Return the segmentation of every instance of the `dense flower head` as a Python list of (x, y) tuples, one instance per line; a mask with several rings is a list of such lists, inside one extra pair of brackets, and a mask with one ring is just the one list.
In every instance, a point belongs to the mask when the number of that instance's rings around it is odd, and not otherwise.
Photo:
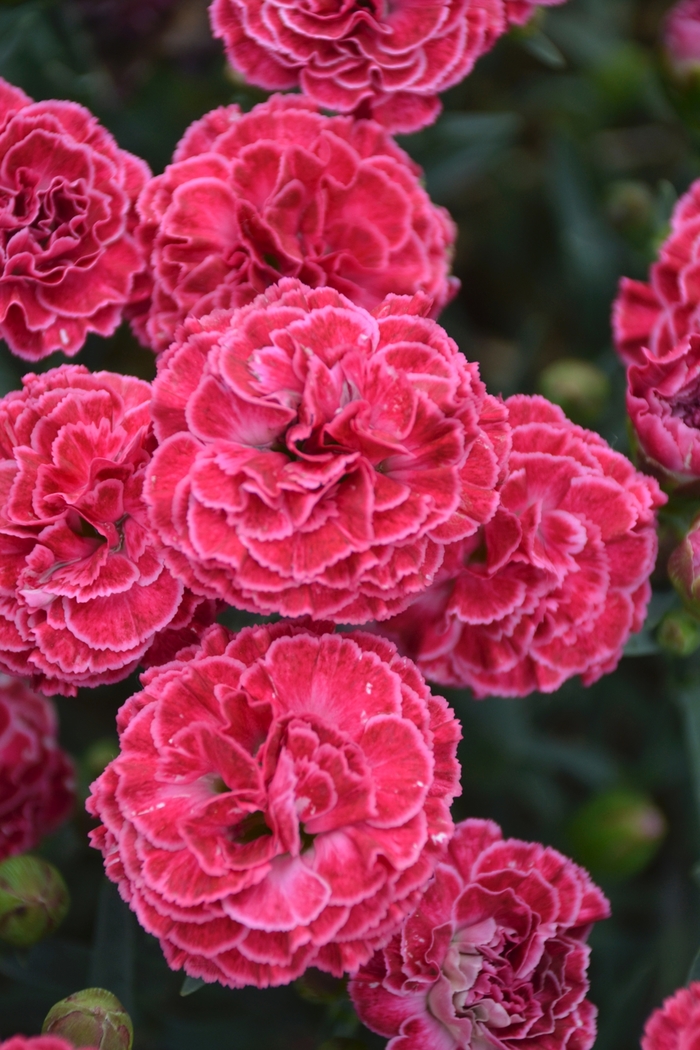
[(32, 691), (22, 682), (2, 675), (0, 679), (0, 860), (33, 849), (44, 835), (55, 830), (70, 812), (74, 799), (74, 772), (72, 763), (57, 743), (57, 721), (51, 702)]
[(143, 675), (144, 691), (128, 700), (118, 716), (121, 752), (92, 787), (87, 809), (104, 822), (91, 836), (103, 853), (107, 872), (146, 930), (159, 938), (170, 967), (233, 987), (287, 984), (311, 965), (339, 976), (367, 961), (376, 947), (384, 945), (415, 902), (453, 831), (448, 807), (460, 788), (455, 752), (460, 728), (444, 699), (431, 695), (416, 668), (385, 640), (363, 633), (323, 634), (323, 625), (279, 623), (231, 633), (216, 625), (204, 633), (201, 646), (183, 650), (176, 660)]
[(460, 82), (472, 69), (477, 59), (492, 47), (507, 25), (503, 0), (399, 0), (391, 5), (375, 0), (214, 0), (210, 10), (214, 35), (222, 39), (230, 62), (248, 81), (270, 90), (300, 86), (303, 93), (326, 108), (344, 113), (367, 112), (393, 132), (413, 132), (436, 120), (441, 108), (437, 94)]
[[(32, 1036), (15, 1035), (0, 1043), (0, 1050), (74, 1050), (73, 1044), (60, 1037), (48, 1035)], [(89, 1047), (84, 1050), (97, 1050)]]
[(14, 353), (34, 362), (59, 349), (71, 357), (80, 350), (89, 331), (109, 336), (120, 323), (125, 306), (145, 295), (144, 256), (133, 234), (136, 223), (135, 200), (151, 175), (145, 162), (121, 149), (90, 112), (76, 103), (52, 100), (34, 103), (27, 95), (0, 78), (0, 333)]
[(700, 0), (680, 0), (671, 9), (666, 18), (664, 34), (664, 42), (667, 53), (673, 66), (679, 73), (683, 73), (700, 69)]
[(641, 351), (642, 360), (628, 368), (627, 408), (643, 455), (648, 465), (656, 470), (673, 484), (686, 484), (700, 478), (700, 333), (685, 338), (660, 358), (645, 350)]
[(687, 987), (680, 989), (664, 1001), (663, 1005), (651, 1014), (646, 1023), (641, 1042), (641, 1050), (694, 1050), (700, 1043), (700, 982), (694, 981)]
[(0, 666), (11, 673), (31, 677), (42, 691), (74, 694), (78, 685), (92, 686), (125, 678), (147, 654), (154, 641), (163, 659), (195, 638), (194, 628), (211, 623), (215, 607), (187, 591), (166, 567), (160, 542), (150, 530), (141, 491), (154, 444), (150, 415), (151, 387), (141, 380), (107, 372), (90, 373), (83, 366), (65, 365), (40, 375), (26, 374), (22, 388), (0, 400)]
[(144, 491), (153, 524), (168, 549), (169, 565), (195, 591), (252, 611), (333, 618), (336, 622), (361, 623), (400, 611), (433, 581), (446, 546), (472, 534), (496, 512), (498, 464), (507, 436), (503, 406), (485, 393), (476, 365), (467, 363), (442, 328), (425, 316), (431, 302), (425, 297), (390, 297), (371, 314), (330, 288), (312, 290), (289, 278), (237, 312), (219, 312), (186, 322), (177, 340), (161, 358), (154, 386), (153, 414), (159, 442)]
[(589, 950), (585, 943), (591, 924), (609, 916), (609, 904), (585, 871), (553, 848), (503, 837), (499, 827), (490, 821), (471, 819), (458, 824), (446, 856), (438, 866), (419, 904), (397, 935), (351, 981), (350, 992), (360, 1018), (370, 1029), (390, 1038), (387, 1050), (531, 1050), (534, 1046), (556, 1050), (589, 1050), (595, 1039), (596, 1008), (586, 999)]
[(274, 96), (244, 115), (235, 104), (212, 111), (189, 127), (164, 173), (152, 179), (139, 199), (140, 239), (149, 258), (154, 285), (151, 307), (133, 319), (141, 340), (158, 352), (170, 345), (177, 326), (188, 314), (244, 305), (283, 276), (296, 277), (312, 287), (330, 285), (365, 307), (374, 308), (388, 293), (411, 294), (422, 290), (433, 298), (436, 313), (452, 297), (459, 283), (448, 275), (456, 228), (445, 210), (433, 205), (419, 181), (420, 170), (375, 121), (323, 116), (312, 102), (297, 96)]
[(630, 462), (596, 434), (571, 423), (560, 409), (539, 396), (516, 395), (506, 401), (513, 445), (496, 515), (475, 537), (448, 549), (435, 585), (403, 614), (379, 627), (416, 661), (425, 676), (442, 684), (469, 685), (476, 695), (525, 695), (534, 690), (552, 692), (577, 673), (587, 685), (615, 668), (631, 633), (641, 629), (650, 595), (649, 579), (657, 552), (654, 509), (666, 501), (655, 480), (636, 471)]
[(657, 261), (651, 265), (649, 283), (622, 278), (613, 311), (613, 327), (616, 349), (625, 364), (644, 363), (646, 349), (653, 357), (662, 358), (672, 352), (687, 335), (700, 332), (700, 179), (679, 199), (673, 211), (670, 234), (660, 248)]

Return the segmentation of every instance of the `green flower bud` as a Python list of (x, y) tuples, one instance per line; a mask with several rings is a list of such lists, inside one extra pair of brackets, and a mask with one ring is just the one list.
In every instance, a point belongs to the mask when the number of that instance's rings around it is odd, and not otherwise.
[(67, 887), (60, 873), (54, 866), (40, 858), (28, 855), (11, 857), (0, 864), (0, 940), (18, 948), (30, 947), (55, 930), (63, 920), (68, 910), (70, 899)]
[(695, 519), (686, 536), (670, 556), (668, 563), (668, 574), (675, 588), (689, 612), (696, 617), (700, 617), (700, 519)]
[(93, 1047), (99, 1050), (131, 1050), (133, 1039), (133, 1027), (131, 1019), (117, 998), (109, 991), (99, 988), (90, 988), (78, 992), (55, 1004), (47, 1015), (42, 1028), (42, 1033), (62, 1037), (77, 1047)]
[(655, 855), (667, 831), (666, 821), (662, 812), (646, 794), (628, 789), (616, 789), (600, 794), (582, 807), (575, 816), (569, 828), (569, 836), (574, 856), (595, 874), (615, 878), (627, 878), (643, 870)]
[(671, 654), (682, 657), (688, 657), (700, 647), (700, 624), (694, 617), (684, 610), (673, 610), (664, 616), (657, 633), (657, 641), (662, 648)]
[(582, 424), (592, 423), (601, 415), (609, 398), (610, 386), (608, 378), (603, 371), (586, 361), (572, 358), (557, 360), (546, 367), (540, 375), (538, 385), (540, 392), (547, 398), (560, 406), (573, 421)]

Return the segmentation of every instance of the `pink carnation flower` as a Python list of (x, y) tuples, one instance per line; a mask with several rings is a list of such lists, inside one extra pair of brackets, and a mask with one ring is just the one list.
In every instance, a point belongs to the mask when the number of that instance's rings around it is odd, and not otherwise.
[(617, 351), (625, 364), (644, 363), (647, 348), (653, 357), (661, 358), (673, 351), (680, 341), (690, 334), (700, 332), (700, 180), (697, 180), (676, 204), (671, 221), (671, 233), (659, 250), (659, 258), (651, 267), (649, 284), (622, 277), (613, 312), (613, 328)]
[(641, 1050), (692, 1050), (700, 1044), (700, 982), (694, 981), (686, 988), (681, 988), (672, 996), (665, 1000), (662, 1007), (653, 1012), (647, 1021), (641, 1041)]
[(695, 334), (683, 340), (672, 350), (659, 359), (647, 351), (642, 351), (642, 361), (631, 366), (628, 373), (627, 408), (643, 454), (649, 465), (668, 473), (679, 483), (700, 478), (700, 334)]
[(363, 633), (322, 634), (323, 627), (281, 623), (246, 629), (233, 636), (217, 625), (204, 633), (201, 646), (182, 651), (176, 661), (143, 675), (144, 691), (128, 700), (118, 716), (121, 752), (92, 787), (88, 810), (103, 821), (91, 841), (104, 855), (107, 872), (146, 930), (158, 937), (171, 968), (233, 987), (280, 985), (298, 977), (310, 964), (339, 976), (367, 961), (377, 947), (384, 945), (416, 901), (453, 830), (448, 806), (459, 791), (459, 769), (455, 756), (460, 727), (443, 698), (432, 696), (414, 666), (384, 640)]
[(437, 313), (459, 288), (457, 280), (448, 276), (456, 228), (445, 209), (434, 206), (419, 182), (421, 171), (377, 123), (321, 115), (312, 102), (297, 96), (275, 96), (244, 115), (236, 105), (214, 110), (189, 128), (175, 152), (174, 161), (163, 174), (152, 179), (138, 201), (141, 220), (139, 236), (150, 261), (154, 284), (151, 307), (133, 319), (139, 337), (156, 351), (168, 348), (179, 323), (189, 314), (244, 305), (283, 276), (297, 277), (311, 287), (329, 285), (371, 310), (390, 292), (409, 295), (422, 290), (432, 297)]
[(23, 682), (0, 675), (0, 860), (33, 849), (44, 835), (53, 831), (68, 817), (74, 801), (74, 772), (72, 763), (57, 743), (57, 721), (51, 702), (29, 690)]
[(585, 943), (592, 924), (609, 916), (609, 903), (584, 870), (554, 849), (503, 837), (499, 827), (490, 821), (472, 819), (458, 824), (444, 860), (440, 863), (418, 906), (399, 932), (350, 983), (351, 996), (363, 1024), (389, 1039), (387, 1050), (525, 1050), (535, 1047), (551, 1050), (589, 1050), (595, 1039), (596, 1008), (586, 999), (589, 950)]
[(0, 78), (0, 333), (14, 353), (34, 362), (59, 349), (71, 357), (80, 350), (89, 331), (108, 337), (120, 323), (125, 306), (145, 295), (144, 256), (133, 234), (136, 223), (135, 200), (151, 174), (145, 162), (118, 148), (113, 138), (84, 107), (72, 102), (50, 101), (34, 103), (24, 93)]
[(210, 11), (214, 35), (223, 40), (229, 61), (249, 82), (268, 89), (282, 89), (300, 86), (303, 93), (325, 108), (345, 113), (358, 111), (371, 116), (393, 132), (412, 132), (434, 122), (442, 109), (437, 95), (461, 81), (507, 27), (503, 0), (400, 0), (390, 5), (378, 1), (352, 2), (341, 0), (213, 0)]
[(674, 68), (681, 74), (700, 69), (700, 0), (680, 0), (669, 12), (666, 19), (664, 37), (665, 47)]
[(186, 591), (165, 565), (161, 543), (150, 531), (141, 493), (154, 442), (150, 418), (151, 385), (135, 378), (104, 372), (91, 374), (82, 366), (63, 366), (41, 375), (25, 375), (22, 390), (0, 399), (0, 665), (11, 673), (33, 677), (41, 691), (75, 694), (77, 686), (114, 682), (129, 675), (157, 639), (162, 657), (197, 637), (192, 628), (212, 622), (214, 607)]
[(611, 450), (600, 436), (572, 424), (558, 407), (539, 397), (516, 395), (506, 402), (512, 433), (512, 448), (498, 512), (478, 535), (448, 550), (436, 584), (407, 611), (379, 628), (415, 659), (425, 676), (439, 683), (470, 686), (478, 698), (490, 695), (524, 696), (534, 690), (552, 692), (577, 673), (587, 685), (616, 668), (629, 635), (642, 627), (650, 594), (649, 578), (657, 554), (654, 510), (666, 501), (655, 480), (637, 472), (625, 457)]
[(310, 290), (294, 280), (284, 280), (246, 308), (186, 321), (178, 340), (162, 358), (154, 386), (153, 417), (160, 442), (144, 490), (153, 525), (168, 548), (169, 565), (195, 591), (253, 611), (332, 618), (338, 622), (361, 623), (399, 611), (432, 582), (447, 545), (472, 534), (494, 515), (498, 500), (495, 488), (506, 430), (502, 405), (486, 394), (475, 364), (468, 364), (441, 327), (426, 317), (428, 299), (390, 296), (372, 315), (331, 289)]
[[(62, 1038), (51, 1035), (31, 1036), (16, 1035), (0, 1043), (0, 1050), (74, 1050), (74, 1045)], [(83, 1050), (97, 1050), (97, 1048), (90, 1048), (88, 1047)]]

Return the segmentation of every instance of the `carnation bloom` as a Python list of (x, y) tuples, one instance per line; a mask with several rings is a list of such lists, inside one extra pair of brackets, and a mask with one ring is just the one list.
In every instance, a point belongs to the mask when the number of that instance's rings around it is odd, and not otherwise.
[(213, 0), (210, 11), (214, 35), (222, 39), (231, 65), (250, 82), (271, 90), (300, 86), (303, 93), (325, 108), (345, 113), (359, 111), (369, 113), (392, 132), (413, 132), (435, 121), (441, 109), (437, 94), (460, 82), (507, 27), (503, 0), (400, 0), (389, 5), (379, 1), (351, 2), (343, 0)]
[(553, 1050), (588, 1050), (594, 1043), (596, 1008), (586, 999), (589, 950), (585, 943), (591, 924), (609, 916), (609, 904), (586, 871), (555, 850), (538, 844), (503, 838), (499, 826), (489, 821), (471, 819), (458, 824), (444, 860), (439, 864), (418, 906), (384, 950), (378, 952), (350, 983), (350, 993), (361, 1020), (374, 1031), (391, 1038), (386, 1050), (525, 1050), (538, 1046)]
[(694, 1050), (700, 1043), (700, 982), (694, 981), (686, 988), (682, 988), (665, 1000), (662, 1007), (653, 1012), (647, 1021), (641, 1041), (641, 1050)]
[(171, 568), (195, 591), (253, 611), (332, 618), (338, 622), (361, 623), (399, 611), (432, 582), (447, 545), (472, 534), (494, 514), (498, 500), (495, 488), (505, 429), (503, 406), (486, 394), (475, 364), (468, 364), (441, 327), (424, 316), (430, 306), (426, 297), (389, 297), (372, 315), (332, 289), (312, 290), (289, 278), (237, 312), (218, 311), (200, 320), (188, 319), (177, 340), (162, 358), (154, 387), (153, 413), (159, 444), (144, 490), (153, 525), (167, 547)]
[(601, 437), (568, 421), (560, 409), (539, 396), (516, 395), (506, 402), (512, 434), (512, 449), (496, 515), (477, 536), (448, 550), (436, 584), (402, 615), (379, 627), (416, 661), (425, 676), (442, 684), (469, 685), (478, 697), (489, 695), (523, 696), (534, 690), (553, 692), (576, 673), (588, 685), (616, 667), (629, 635), (642, 627), (650, 594), (649, 578), (657, 552), (654, 509), (666, 501), (655, 480), (637, 472), (626, 458), (610, 449)]
[(125, 306), (144, 295), (144, 257), (133, 233), (136, 223), (135, 200), (151, 175), (145, 162), (118, 148), (113, 138), (84, 107), (72, 102), (52, 101), (36, 102), (0, 78), (0, 333), (14, 353), (34, 362), (59, 349), (71, 357), (80, 350), (89, 331), (109, 336), (120, 323)]
[(321, 115), (313, 103), (298, 96), (275, 96), (244, 115), (236, 105), (216, 109), (189, 127), (164, 173), (152, 179), (139, 199), (140, 238), (150, 262), (154, 285), (151, 307), (133, 319), (140, 339), (157, 351), (169, 346), (178, 325), (188, 314), (244, 305), (282, 276), (297, 277), (311, 287), (329, 285), (371, 310), (390, 292), (410, 295), (420, 290), (432, 296), (436, 313), (454, 295), (459, 283), (448, 276), (456, 228), (445, 209), (433, 205), (419, 181), (421, 171), (376, 122)]
[[(15, 1035), (0, 1043), (0, 1050), (74, 1050), (74, 1045), (62, 1038), (50, 1035), (31, 1036)], [(97, 1048), (90, 1048), (88, 1047), (83, 1050), (97, 1050)]]
[(74, 770), (70, 760), (57, 743), (57, 723), (55, 713), (50, 701), (28, 689), (24, 682), (1, 675), (0, 680), (0, 860), (33, 849), (44, 835), (54, 831), (68, 815), (74, 802)]
[(214, 617), (211, 604), (193, 597), (165, 566), (161, 542), (151, 533), (140, 493), (154, 443), (150, 418), (151, 385), (135, 378), (104, 372), (90, 374), (84, 367), (67, 365), (39, 375), (25, 375), (22, 389), (0, 400), (0, 665), (11, 673), (33, 677), (42, 691), (74, 694), (79, 685), (93, 686), (126, 678), (156, 641), (162, 656), (196, 638), (191, 628)]
[(455, 756), (460, 728), (444, 699), (431, 696), (417, 669), (386, 640), (362, 633), (322, 634), (323, 627), (279, 623), (244, 630), (234, 636), (218, 625), (204, 633), (201, 646), (183, 650), (175, 661), (143, 675), (144, 691), (128, 700), (118, 716), (121, 752), (93, 785), (87, 809), (103, 821), (91, 840), (104, 854), (106, 870), (146, 930), (159, 938), (170, 967), (233, 987), (287, 984), (311, 965), (339, 976), (367, 961), (376, 947), (384, 945), (415, 902), (453, 830), (448, 807), (458, 791), (459, 769)]
[(700, 0), (680, 0), (669, 12), (666, 19), (664, 37), (664, 44), (673, 67), (681, 74), (700, 69)]
[(689, 334), (700, 332), (700, 180), (696, 180), (676, 204), (671, 220), (671, 233), (659, 250), (659, 258), (651, 267), (649, 284), (623, 277), (613, 311), (613, 326), (616, 348), (625, 364), (644, 363), (646, 349), (655, 357), (661, 358), (675, 349), (679, 342)]
[(647, 351), (642, 351), (642, 361), (630, 367), (628, 373), (627, 408), (642, 451), (649, 464), (668, 473), (675, 482), (681, 483), (700, 478), (700, 334), (693, 334), (683, 340), (661, 358), (657, 358)]

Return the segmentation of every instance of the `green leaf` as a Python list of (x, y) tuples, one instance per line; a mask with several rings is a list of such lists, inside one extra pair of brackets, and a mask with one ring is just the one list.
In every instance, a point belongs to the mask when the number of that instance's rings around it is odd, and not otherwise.
[(689, 970), (686, 985), (696, 981), (700, 981), (700, 949), (694, 959)]
[(121, 1002), (128, 1013), (133, 1013), (134, 960), (135, 952), (135, 920), (131, 911), (121, 898), (115, 885), (105, 879), (100, 891), (90, 970), (90, 981), (92, 985), (112, 992)]
[(182, 998), (190, 995), (197, 991), (204, 986), (206, 982), (200, 978), (195, 978), (187, 976), (184, 980), (179, 993)]

